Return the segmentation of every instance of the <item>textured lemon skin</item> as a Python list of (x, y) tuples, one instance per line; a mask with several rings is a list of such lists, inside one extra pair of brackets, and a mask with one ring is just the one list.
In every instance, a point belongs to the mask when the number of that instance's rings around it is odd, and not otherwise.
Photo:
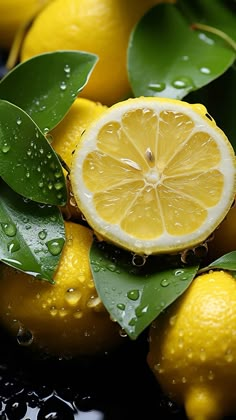
[(54, 149), (62, 158), (65, 161), (70, 169), (74, 150), (80, 141), (82, 134), (92, 122), (95, 119), (105, 111), (107, 107), (99, 103), (89, 100), (85, 98), (78, 97), (72, 105), (65, 117), (63, 119), (50, 133), (52, 137), (52, 144), (51, 144)]
[(133, 27), (146, 11), (161, 1), (158, 0), (55, 0), (38, 15), (28, 33), (22, 47), (21, 60), (25, 60), (39, 53), (62, 49), (80, 50), (98, 54), (99, 60), (83, 92), (83, 96), (96, 101), (109, 105), (122, 99), (130, 93), (130, 89), (126, 67), (126, 56), (129, 36)]
[(219, 419), (226, 415), (236, 412), (235, 388), (236, 384), (236, 282), (230, 273), (222, 271), (213, 271), (196, 277), (185, 293), (164, 313), (156, 320), (150, 328), (150, 346), (147, 360), (150, 368), (165, 392), (174, 400), (184, 405), (189, 419)]
[(65, 222), (66, 232), (66, 241), (58, 268), (54, 278), (55, 284), (40, 280), (15, 270), (5, 265), (0, 265), (0, 323), (15, 337), (21, 327), (25, 331), (29, 331), (33, 336), (32, 348), (54, 355), (63, 356), (88, 356), (92, 354), (101, 354), (114, 348), (121, 342), (118, 325), (112, 321), (97, 295), (89, 266), (88, 254), (92, 241), (92, 232), (87, 228), (71, 222)]
[(20, 26), (25, 23), (35, 15), (49, 0), (1, 0), (0, 5), (0, 47), (6, 49), (10, 47), (13, 41), (15, 35)]

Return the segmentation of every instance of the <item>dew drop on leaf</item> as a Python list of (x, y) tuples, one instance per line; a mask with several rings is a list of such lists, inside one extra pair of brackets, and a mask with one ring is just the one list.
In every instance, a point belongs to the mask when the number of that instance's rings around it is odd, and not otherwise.
[(7, 236), (11, 237), (15, 236), (17, 232), (17, 228), (16, 228), (15, 224), (14, 224), (10, 222), (8, 223), (1, 223), (1, 226), (3, 231)]
[(56, 256), (60, 254), (62, 250), (64, 243), (65, 242), (63, 238), (57, 238), (59, 239), (54, 239), (47, 242), (46, 245), (48, 249), (48, 251), (52, 254), (50, 255)]

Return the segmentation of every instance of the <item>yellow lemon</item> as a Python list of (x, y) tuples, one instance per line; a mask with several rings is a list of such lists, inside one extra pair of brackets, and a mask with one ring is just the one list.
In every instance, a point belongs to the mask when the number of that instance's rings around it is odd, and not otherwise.
[(229, 211), (226, 217), (216, 230), (214, 231), (212, 240), (208, 242), (208, 258), (209, 262), (210, 262), (220, 257), (229, 252), (236, 251), (236, 208), (234, 205)]
[(61, 157), (65, 162), (70, 169), (71, 167), (72, 155), (76, 147), (80, 140), (82, 133), (86, 130), (90, 123), (105, 111), (107, 107), (101, 104), (84, 98), (78, 97), (72, 105), (66, 115), (63, 119), (50, 133), (52, 137), (52, 142), (51, 144), (54, 149)]
[(126, 60), (128, 41), (132, 28), (142, 16), (153, 6), (161, 2), (160, 0), (60, 0), (55, 0), (50, 4), (38, 15), (24, 40), (20, 59), (25, 60), (40, 53), (63, 49), (81, 50), (97, 54), (99, 59), (88, 83), (83, 90), (83, 96), (93, 100), (109, 105), (122, 99), (130, 93), (130, 89), (126, 67)]
[(188, 418), (192, 420), (211, 420), (222, 419), (225, 415), (236, 413), (235, 389), (236, 385), (236, 336), (235, 332), (236, 318), (236, 280), (229, 272), (219, 271), (214, 271), (196, 277), (186, 292), (157, 319), (150, 328), (150, 346), (147, 360), (150, 368), (164, 391), (171, 399), (184, 406)]
[[(60, 156), (66, 164), (69, 169), (71, 168), (72, 157), (73, 153), (81, 138), (82, 133), (84, 132), (92, 121), (106, 110), (107, 107), (99, 103), (84, 98), (78, 97), (72, 105), (64, 118), (50, 133), (52, 140), (51, 144), (54, 149)], [(69, 181), (68, 183), (68, 188), (69, 192), (68, 197), (68, 203), (62, 209), (63, 214), (66, 219), (79, 220), (82, 215), (78, 209), (72, 194)], [(64, 170), (65, 177), (68, 171)]]
[(118, 324), (112, 321), (100, 300), (97, 294), (90, 269), (88, 256), (93, 236), (92, 231), (87, 228), (71, 222), (65, 222), (66, 234), (66, 241), (58, 268), (54, 278), (55, 284), (40, 280), (5, 265), (0, 265), (0, 323), (9, 331), (16, 336), (19, 343), (24, 345), (31, 344), (33, 348), (58, 356), (83, 356), (101, 354), (112, 349), (121, 342)]
[(159, 98), (148, 97), (131, 99), (113, 105), (92, 123), (83, 135), (79, 146), (73, 156), (71, 175), (71, 185), (77, 204), (90, 226), (105, 239), (136, 253), (144, 254), (176, 252), (193, 246), (205, 240), (226, 215), (234, 199), (235, 191), (235, 156), (232, 146), (224, 134), (209, 117), (203, 105), (191, 105), (182, 101)]
[(18, 29), (23, 25), (27, 23), (29, 19), (36, 15), (39, 11), (49, 0), (0, 0), (0, 48), (9, 48), (11, 45)]

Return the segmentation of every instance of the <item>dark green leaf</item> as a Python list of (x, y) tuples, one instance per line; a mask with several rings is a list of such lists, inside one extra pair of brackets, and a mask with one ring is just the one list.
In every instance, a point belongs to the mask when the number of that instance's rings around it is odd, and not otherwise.
[(227, 2), (223, 0), (205, 1), (207, 0), (178, 0), (177, 7), (181, 10), (182, 14), (186, 16), (187, 20), (191, 23), (201, 23), (206, 24), (219, 29), (224, 32), (229, 36), (236, 42), (236, 14), (232, 10), (230, 6), (230, 1)]
[(205, 267), (199, 271), (202, 272), (204, 272), (215, 268), (219, 269), (223, 269), (227, 270), (236, 271), (236, 251), (232, 251), (232, 252), (226, 254), (214, 261), (206, 267)]
[(0, 260), (9, 265), (23, 271), (40, 278), (53, 282), (53, 275), (57, 267), (65, 239), (64, 224), (61, 214), (56, 206), (41, 205), (23, 198), (15, 193), (5, 184), (1, 181), (0, 188)]
[(74, 101), (77, 95), (84, 87), (97, 60), (97, 56), (93, 54), (77, 51), (57, 51), (55, 52), (47, 53), (36, 56), (18, 65), (1, 80), (0, 85), (0, 98), (15, 104), (21, 108), (30, 115), (44, 133), (51, 130), (64, 116)]
[(9, 186), (19, 194), (32, 200), (48, 204), (65, 205), (67, 193), (63, 171), (59, 160), (56, 154), (42, 133), (29, 116), (22, 110), (16, 106), (4, 100), (0, 100), (0, 175)]
[(144, 260), (140, 257), (136, 256), (132, 256), (132, 254), (101, 243), (94, 242), (91, 248), (90, 255), (91, 267), (96, 287), (99, 295), (104, 305), (111, 315), (112, 319), (116, 320), (132, 339), (136, 339), (150, 324), (158, 315), (184, 292), (195, 276), (198, 269), (198, 265), (186, 267), (175, 257), (166, 256), (158, 257), (149, 257), (143, 265)]
[(160, 96), (181, 99), (187, 95), (188, 93), (208, 84), (226, 71), (233, 64), (235, 57), (235, 52), (225, 43), (221, 41), (215, 43), (215, 37), (210, 34), (207, 36), (201, 32), (192, 30), (189, 24), (179, 11), (176, 6), (168, 4), (160, 4), (149, 11), (140, 21), (132, 33), (129, 44), (128, 53), (128, 72), (131, 85), (135, 96)]

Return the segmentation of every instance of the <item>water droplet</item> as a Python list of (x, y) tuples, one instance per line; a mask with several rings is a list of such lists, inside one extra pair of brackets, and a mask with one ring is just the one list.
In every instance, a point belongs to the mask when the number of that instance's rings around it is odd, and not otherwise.
[(181, 89), (191, 86), (193, 86), (193, 84), (192, 80), (188, 77), (180, 77), (178, 78), (174, 80), (173, 79), (172, 86), (177, 89)]
[(28, 330), (21, 326), (20, 327), (17, 334), (16, 339), (19, 345), (24, 346), (29, 346), (33, 341), (33, 334)]
[(73, 306), (77, 305), (82, 296), (81, 292), (77, 289), (73, 288), (69, 288), (66, 293), (65, 295), (65, 299), (66, 301), (69, 305)]
[(89, 308), (98, 309), (98, 307), (101, 307), (101, 299), (97, 296), (91, 296), (88, 301), (87, 303), (87, 307)]
[(53, 305), (50, 309), (50, 313), (52, 317), (53, 315), (53, 317), (57, 315), (57, 311), (58, 312), (56, 307), (54, 306)]
[(204, 74), (208, 75), (212, 72), (211, 71), (208, 67), (201, 67), (200, 70), (201, 73)]
[(75, 319), (79, 319), (82, 318), (83, 314), (83, 312), (79, 309), (78, 309), (74, 312), (73, 316)]
[(110, 264), (106, 264), (108, 265), (106, 266), (109, 271), (114, 272), (116, 271), (116, 265), (111, 263)]
[(228, 363), (232, 362), (234, 357), (233, 356), (232, 351), (233, 350), (229, 349), (225, 352), (225, 359)]
[(212, 370), (210, 370), (208, 374), (208, 378), (209, 380), (213, 380), (215, 376)]
[(7, 244), (8, 251), (11, 253), (13, 253), (19, 250), (20, 248), (20, 244), (18, 240), (15, 239), (13, 240)]
[(127, 336), (127, 334), (125, 330), (123, 329), (121, 329), (119, 330), (119, 334), (122, 338), (126, 338)]
[(137, 267), (141, 267), (145, 265), (147, 258), (147, 256), (145, 255), (134, 254), (132, 258), (132, 264)]
[(130, 290), (127, 294), (127, 297), (131, 300), (135, 301), (138, 300), (140, 294), (139, 290), (135, 289), (134, 290)]
[(22, 123), (22, 121), (20, 117), (19, 118), (18, 117), (16, 121), (17, 125), (21, 125)]
[(187, 381), (186, 377), (184, 375), (182, 378), (182, 383), (184, 383), (184, 385)]
[(38, 235), (39, 239), (43, 240), (47, 237), (47, 233), (45, 229), (44, 229), (38, 233)]
[(93, 264), (93, 271), (96, 273), (100, 271), (101, 269), (101, 267), (97, 264)]
[(16, 235), (17, 229), (15, 225), (16, 224), (14, 224), (10, 222), (6, 223), (1, 223), (1, 226), (3, 231), (7, 236), (12, 237)]
[(148, 89), (149, 89), (155, 92), (161, 92), (166, 88), (166, 84), (163, 82), (159, 82), (161, 83), (151, 83), (148, 85)]
[(174, 271), (174, 275), (177, 276), (179, 276), (183, 274), (184, 272), (184, 270), (180, 269), (178, 269)]
[(133, 318), (129, 321), (128, 325), (131, 326), (135, 326), (136, 322), (137, 322), (137, 318)]
[(46, 245), (50, 253), (54, 256), (56, 256), (60, 254), (62, 250), (64, 243), (65, 242), (63, 238), (59, 238), (57, 239), (53, 239), (47, 242)]
[(2, 149), (1, 149), (4, 154), (8, 153), (10, 150), (10, 145), (9, 144), (5, 142), (2, 147)]
[(65, 82), (63, 81), (62, 83), (61, 81), (60, 88), (63, 92), (64, 91), (66, 90), (67, 86)]
[(141, 317), (146, 313), (147, 313), (148, 309), (148, 305), (144, 305), (146, 306), (140, 306), (135, 309), (135, 312), (136, 316), (140, 318)]
[(121, 303), (119, 303), (116, 305), (118, 306), (116, 307), (122, 311), (126, 310), (125, 309), (125, 304)]
[(162, 287), (166, 287), (170, 284), (169, 280), (165, 279), (162, 279), (160, 283)]
[(56, 182), (54, 185), (54, 187), (57, 191), (62, 189), (64, 186), (63, 182)]
[(200, 359), (201, 361), (205, 361), (206, 359), (206, 353), (204, 348), (201, 348), (200, 351)]

